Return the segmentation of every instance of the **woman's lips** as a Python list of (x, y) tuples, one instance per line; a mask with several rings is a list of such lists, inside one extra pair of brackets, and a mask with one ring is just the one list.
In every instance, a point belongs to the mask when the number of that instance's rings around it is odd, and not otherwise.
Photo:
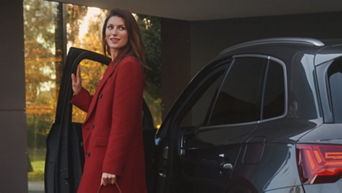
[(117, 43), (121, 40), (118, 38), (112, 38), (109, 40), (113, 43)]

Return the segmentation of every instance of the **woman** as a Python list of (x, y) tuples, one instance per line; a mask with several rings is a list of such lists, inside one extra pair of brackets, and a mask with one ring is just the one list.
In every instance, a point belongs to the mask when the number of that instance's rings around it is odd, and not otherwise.
[(81, 86), (80, 68), (78, 68), (76, 74), (72, 74), (72, 84), (74, 95), (71, 100), (72, 104), (87, 112), (87, 116), (82, 128), (83, 140), (85, 156), (85, 163), (82, 178), (78, 189), (78, 193), (97, 193), (95, 192), (108, 193), (120, 192), (127, 193), (146, 193), (145, 174), (145, 168), (142, 135), (142, 100), (143, 84), (142, 65), (144, 61), (144, 50), (138, 26), (134, 18), (130, 12), (115, 9), (111, 11), (104, 23), (102, 32), (103, 40), (104, 53), (110, 55), (112, 59), (105, 72), (93, 96)]

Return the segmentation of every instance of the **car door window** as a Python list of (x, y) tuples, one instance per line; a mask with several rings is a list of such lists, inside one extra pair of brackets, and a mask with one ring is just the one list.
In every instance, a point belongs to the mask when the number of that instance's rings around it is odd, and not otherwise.
[(226, 79), (218, 96), (218, 98), (213, 110), (209, 124), (210, 125), (231, 124), (235, 123), (250, 122), (259, 120), (260, 118), (261, 93), (264, 79), (264, 73), (267, 62), (267, 58), (247, 57), (237, 58), (229, 71)]
[(193, 93), (191, 98), (187, 104), (187, 107), (184, 108), (182, 112), (186, 112), (179, 122), (179, 128), (192, 127), (198, 127), (203, 126), (208, 118), (209, 114), (210, 108), (214, 100), (214, 98), (217, 93), (219, 87), (222, 82), (225, 73), (226, 67), (225, 63), (213, 71), (205, 78), (201, 82), (198, 89)]
[(284, 76), (283, 67), (278, 63), (272, 60), (270, 60), (268, 64), (267, 70), (265, 92), (264, 90), (263, 109), (263, 119), (266, 119), (274, 117), (280, 116), (284, 114), (285, 108), (285, 97)]

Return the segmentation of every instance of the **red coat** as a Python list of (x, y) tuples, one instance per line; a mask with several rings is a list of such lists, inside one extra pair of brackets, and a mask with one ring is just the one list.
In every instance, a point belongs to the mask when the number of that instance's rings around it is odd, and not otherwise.
[[(96, 193), (100, 185), (102, 171), (117, 175), (117, 182), (123, 193), (146, 193), (144, 156), (142, 136), (142, 103), (143, 83), (142, 66), (133, 56), (127, 56), (114, 67), (112, 61), (109, 65), (100, 82), (93, 97), (83, 87), (80, 92), (72, 98), (71, 103), (88, 112), (86, 119), (82, 127), (85, 158), (84, 168), (82, 178), (78, 189), (78, 193)], [(118, 192), (117, 188), (112, 185), (101, 188), (101, 193), (114, 193)]]

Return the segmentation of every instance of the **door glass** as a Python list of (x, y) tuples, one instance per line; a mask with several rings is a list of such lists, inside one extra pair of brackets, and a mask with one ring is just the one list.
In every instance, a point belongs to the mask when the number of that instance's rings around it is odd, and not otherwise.
[(210, 158), (215, 156), (210, 155), (198, 154), (199, 150), (190, 149), (197, 146), (191, 146), (194, 144), (200, 143), (195, 136), (194, 133), (200, 127), (206, 125), (209, 115), (211, 109), (223, 80), (227, 68), (225, 64), (220, 65), (210, 72), (206, 71), (202, 72), (190, 85), (191, 92), (190, 96), (187, 96), (187, 101), (183, 101), (186, 106), (179, 113), (180, 121), (178, 127), (180, 130), (179, 135), (177, 139), (179, 156), (179, 162), (175, 161), (174, 165), (177, 169), (175, 174), (177, 181), (174, 192), (181, 193), (196, 193), (219, 192), (215, 190), (216, 185), (211, 184), (212, 179), (210, 179), (217, 170), (217, 164), (213, 164)]
[(342, 95), (341, 83), (342, 79), (342, 58), (339, 58), (331, 64), (328, 70), (328, 79), (330, 95), (330, 99), (332, 104), (332, 108), (334, 121), (336, 123), (342, 123), (342, 99), (341, 101)]
[(217, 92), (219, 86), (222, 81), (224, 75), (225, 69), (225, 65), (222, 65), (208, 76), (207, 75), (206, 80), (201, 81), (200, 88), (196, 90), (192, 97), (183, 111), (185, 114), (180, 122), (179, 127), (183, 128), (186, 127), (198, 127), (204, 125), (206, 120), (208, 119), (210, 107), (212, 104), (215, 96)]
[(282, 66), (276, 62), (270, 60), (268, 70), (264, 98), (263, 119), (279, 116), (283, 114), (285, 109), (285, 100), (284, 79), (284, 75)]
[(222, 88), (220, 92), (216, 103), (210, 119), (210, 125), (214, 125), (238, 123), (256, 121), (260, 119), (260, 106), (261, 92), (263, 83), (264, 75), (264, 70), (267, 63), (267, 59), (262, 58), (248, 57), (243, 58), (237, 58), (235, 63), (232, 66), (229, 72)]

